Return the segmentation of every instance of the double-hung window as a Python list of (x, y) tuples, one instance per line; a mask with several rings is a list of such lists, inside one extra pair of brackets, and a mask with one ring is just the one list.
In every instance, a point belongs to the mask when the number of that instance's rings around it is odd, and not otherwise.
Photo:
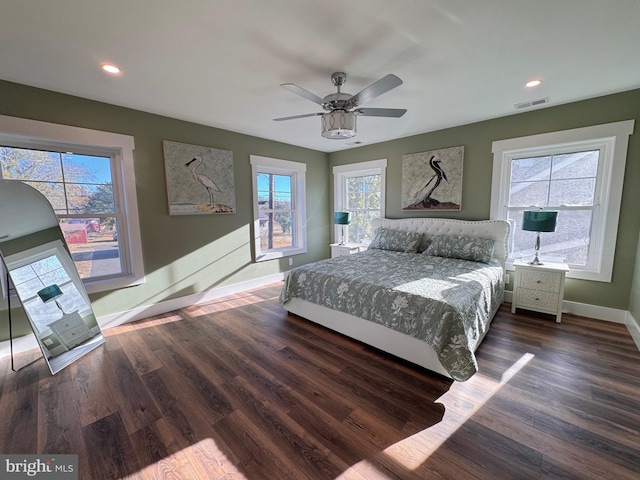
[(536, 233), (522, 230), (523, 211), (530, 210), (558, 211), (556, 231), (541, 234), (541, 256), (543, 261), (568, 263), (571, 277), (600, 281), (610, 281), (612, 270), (628, 139), (633, 130), (633, 120), (573, 130), (493, 142), (494, 164), (492, 195), (492, 218), (506, 219), (511, 224), (509, 260), (533, 257)]
[(144, 279), (133, 166), (133, 138), (128, 136), (16, 118), (0, 116), (0, 179), (21, 181), (40, 191), (50, 202), (56, 215), (75, 264), (88, 292), (114, 289), (141, 283)]
[[(351, 212), (351, 222), (345, 229), (345, 242), (367, 244), (373, 239), (372, 219), (384, 217), (385, 207), (385, 177), (387, 160), (377, 160), (333, 167), (334, 179), (334, 206), (336, 211)], [(334, 238), (342, 240), (342, 227), (337, 225)]]
[(306, 164), (302, 163), (251, 155), (250, 160), (252, 167), (254, 210), (254, 248), (256, 261), (262, 261), (306, 252), (306, 199), (305, 182)]

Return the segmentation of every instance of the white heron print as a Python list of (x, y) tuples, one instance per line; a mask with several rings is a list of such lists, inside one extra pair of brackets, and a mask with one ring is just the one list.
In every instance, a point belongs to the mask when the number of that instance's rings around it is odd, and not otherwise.
[(176, 215), (235, 213), (235, 192), (233, 159), (231, 151), (167, 141), (163, 142), (169, 206), (169, 214)]
[(464, 146), (444, 149), (405, 155), (402, 158), (402, 210), (461, 210), (462, 173)]
[(215, 205), (214, 200), (214, 192), (221, 193), (220, 189), (213, 179), (204, 174), (197, 173), (197, 169), (202, 165), (203, 161), (202, 157), (197, 156), (185, 164), (185, 167), (188, 167), (194, 164), (191, 169), (191, 173), (193, 178), (205, 188), (208, 194), (209, 200), (208, 204), (210, 208)]

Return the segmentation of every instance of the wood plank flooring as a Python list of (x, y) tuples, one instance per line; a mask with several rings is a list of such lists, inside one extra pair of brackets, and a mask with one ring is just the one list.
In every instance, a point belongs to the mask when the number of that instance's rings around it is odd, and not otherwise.
[[(0, 453), (79, 454), (81, 479), (360, 479), (640, 479), (640, 355), (625, 326), (566, 315), (558, 325), (551, 316), (509, 312), (508, 305), (502, 307), (477, 354), (480, 372), (467, 382), (458, 383), (414, 367), (285, 312), (277, 301), (280, 284), (273, 285), (105, 331), (106, 344), (52, 378), (41, 358), (14, 374), (6, 357), (0, 361)], [(17, 366), (27, 364), (39, 355), (32, 351), (17, 358)]]

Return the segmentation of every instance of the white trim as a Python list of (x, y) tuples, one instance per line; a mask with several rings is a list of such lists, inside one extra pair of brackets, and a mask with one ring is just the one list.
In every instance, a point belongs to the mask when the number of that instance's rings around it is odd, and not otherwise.
[[(336, 166), (333, 167), (334, 181), (334, 211), (344, 211), (344, 198), (345, 180), (349, 177), (371, 175), (380, 175), (381, 194), (380, 197), (380, 218), (385, 217), (386, 205), (386, 177), (387, 159), (375, 160)], [(341, 235), (342, 230), (341, 226), (334, 225), (334, 242), (337, 242)], [(348, 235), (348, 225), (345, 234)]]
[(333, 174), (342, 173), (357, 172), (365, 170), (381, 169), (387, 167), (387, 159), (380, 159), (378, 160), (367, 161), (336, 166), (333, 167)]
[[(635, 120), (628, 120), (619, 122), (496, 141), (492, 142), (493, 164), (490, 219), (506, 219), (509, 186), (510, 159), (525, 155), (530, 152), (540, 152), (544, 149), (549, 150), (569, 149), (575, 144), (585, 145), (589, 143), (592, 147), (603, 149), (602, 162), (604, 169), (598, 176), (600, 193), (599, 197), (598, 214), (603, 217), (599, 225), (598, 236), (593, 239), (593, 243), (598, 250), (595, 253), (595, 264), (583, 269), (573, 267), (567, 275), (568, 278), (577, 278), (594, 281), (611, 282), (616, 242), (629, 135), (633, 133)], [(511, 270), (512, 266), (509, 262), (506, 267)]]
[[(220, 298), (257, 288), (284, 280), (286, 272), (282, 272), (230, 285), (214, 288), (210, 290), (140, 307), (126, 311), (99, 317), (97, 321), (103, 331), (110, 328), (190, 306), (207, 303)], [(14, 355), (23, 352), (39, 347), (33, 334), (28, 334), (14, 339)], [(0, 342), (0, 358), (10, 354), (9, 341)]]
[[(250, 155), (250, 163), (252, 167), (252, 184), (254, 223), (254, 245), (255, 261), (257, 262), (305, 253), (307, 252), (306, 225), (307, 220), (306, 213), (306, 163), (296, 162), (254, 155)], [(294, 227), (295, 231), (295, 245), (291, 247), (262, 250), (260, 244), (260, 232), (257, 177), (259, 172), (292, 176), (293, 181), (292, 190), (292, 199), (294, 203), (295, 219)]]
[[(189, 295), (118, 313), (99, 317), (98, 322), (103, 330), (168, 312), (194, 305), (204, 304), (220, 298), (278, 282), (283, 281), (289, 272), (287, 271), (227, 286), (219, 287), (203, 292)], [(562, 310), (573, 314), (595, 319), (625, 324), (640, 351), (640, 326), (628, 311), (621, 310), (598, 306), (564, 301)], [(39, 347), (33, 334), (28, 334), (14, 339), (14, 350), (15, 354), (38, 348)], [(9, 340), (0, 342), (0, 359), (9, 355)], [(512, 291), (505, 291), (505, 302), (510, 303), (512, 298)]]
[(630, 312), (626, 312), (626, 319), (625, 323), (635, 343), (640, 351), (640, 323), (634, 318)]
[[(627, 311), (613, 308), (564, 300), (562, 306), (562, 312), (593, 319), (607, 321), (620, 324), (627, 324), (626, 316), (628, 312)], [(512, 303), (513, 291), (505, 291), (505, 302)]]
[(89, 154), (99, 154), (116, 157), (115, 168), (112, 174), (118, 180), (114, 186), (121, 194), (121, 207), (125, 209), (126, 225), (120, 225), (122, 242), (121, 248), (122, 260), (125, 265), (126, 274), (103, 280), (89, 280), (84, 282), (86, 290), (90, 293), (127, 287), (144, 283), (145, 280), (135, 178), (133, 152), (135, 148), (134, 137), (126, 135), (15, 117), (0, 115), (0, 143), (8, 143), (26, 148), (38, 148), (47, 149), (56, 148), (69, 149), (75, 147), (76, 153)]

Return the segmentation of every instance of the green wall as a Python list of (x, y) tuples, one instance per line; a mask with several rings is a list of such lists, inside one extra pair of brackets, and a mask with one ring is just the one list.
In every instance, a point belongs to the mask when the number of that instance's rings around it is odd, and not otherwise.
[[(290, 269), (286, 258), (258, 263), (252, 263), (251, 227), (253, 217), (250, 158), (252, 154), (307, 163), (307, 216), (308, 252), (294, 257), (294, 266), (328, 257), (330, 238), (330, 187), (328, 154), (320, 152), (111, 105), (7, 82), (0, 81), (0, 114), (130, 135), (135, 139), (134, 162), (146, 280), (144, 285), (90, 295), (98, 317), (152, 304), (174, 298), (255, 279)], [(229, 215), (169, 216), (168, 211), (162, 145), (162, 140), (168, 140), (229, 150), (233, 152), (237, 213)], [(0, 335), (6, 338), (5, 327), (0, 324)]]
[[(0, 114), (132, 135), (135, 139), (135, 169), (146, 278), (146, 283), (140, 286), (91, 295), (96, 314), (102, 316), (152, 304), (165, 300), (262, 277), (289, 269), (286, 259), (253, 263), (251, 242), (252, 200), (249, 155), (253, 154), (307, 163), (307, 181), (308, 253), (294, 257), (294, 266), (328, 257), (331, 228), (333, 166), (383, 158), (388, 158), (386, 201), (386, 216), (394, 218), (416, 215), (416, 212), (402, 212), (400, 204), (401, 158), (403, 154), (461, 145), (465, 147), (462, 212), (430, 215), (469, 219), (489, 218), (492, 168), (491, 142), (503, 139), (631, 119), (636, 119), (636, 129), (640, 128), (640, 90), (632, 91), (528, 112), (329, 154), (120, 107), (7, 82), (0, 81)], [(231, 150), (234, 156), (237, 213), (233, 215), (185, 216), (172, 217), (168, 215), (162, 146), (163, 139)], [(640, 135), (634, 134), (630, 139), (612, 283), (567, 280), (565, 299), (572, 301), (627, 310), (632, 305), (635, 318), (639, 319), (640, 301), (638, 272), (633, 293), (631, 288), (638, 249), (640, 190), (634, 184), (640, 177)]]
[(636, 254), (635, 270), (631, 290), (631, 294), (629, 306), (629, 311), (632, 316), (640, 327), (640, 237), (638, 243)]
[[(421, 215), (414, 211), (405, 213), (401, 209), (401, 155), (464, 145), (464, 174), (461, 212), (445, 213), (430, 212), (424, 215), (475, 220), (489, 218), (490, 210), (492, 170), (493, 161), (491, 146), (493, 141), (632, 119), (636, 120), (635, 131), (640, 130), (640, 89), (628, 92), (516, 114), (509, 116), (404, 138), (329, 154), (331, 167), (340, 165), (383, 158), (388, 158), (386, 193), (386, 217), (397, 218)], [(565, 292), (565, 300), (627, 310), (630, 304), (630, 295), (638, 244), (640, 192), (637, 183), (640, 178), (640, 133), (630, 136), (612, 282), (608, 283), (568, 279)], [(636, 286), (635, 297), (640, 287)]]

